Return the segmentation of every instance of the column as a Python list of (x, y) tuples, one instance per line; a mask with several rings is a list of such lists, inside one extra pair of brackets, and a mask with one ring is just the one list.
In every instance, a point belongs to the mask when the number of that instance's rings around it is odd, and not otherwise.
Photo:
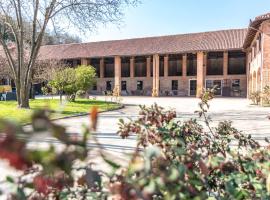
[(168, 77), (168, 72), (169, 58), (167, 54), (164, 58), (164, 77)]
[(197, 92), (196, 97), (200, 97), (201, 93), (202, 94), (204, 86), (204, 53), (202, 52), (198, 52), (197, 55)]
[(147, 78), (150, 78), (151, 76), (151, 57), (147, 57)]
[(130, 60), (130, 78), (134, 78), (135, 77), (134, 74), (134, 68), (135, 62), (134, 64), (135, 60), (133, 56)]
[(228, 73), (228, 52), (224, 52), (223, 55), (223, 73), (224, 79), (227, 79)]
[(184, 54), (182, 57), (182, 75), (184, 79), (187, 75), (187, 54)]
[(86, 58), (82, 58), (81, 61), (81, 65), (87, 65), (85, 66), (89, 65), (88, 59)]
[(114, 95), (116, 96), (120, 96), (121, 92), (121, 57), (119, 56), (115, 56), (114, 61), (115, 76), (114, 80), (115, 78), (114, 83), (115, 83), (114, 88)]
[(100, 78), (104, 78), (104, 58), (101, 58), (100, 61)]
[(155, 54), (153, 57), (153, 83), (152, 96), (154, 97), (158, 97), (159, 95), (159, 55)]

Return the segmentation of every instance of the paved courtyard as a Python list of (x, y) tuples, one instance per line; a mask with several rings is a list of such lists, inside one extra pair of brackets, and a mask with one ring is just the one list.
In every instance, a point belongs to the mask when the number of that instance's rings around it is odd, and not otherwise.
[[(136, 138), (134, 137), (124, 140), (122, 139), (116, 134), (118, 129), (118, 120), (122, 118), (126, 119), (130, 118), (134, 119), (138, 117), (139, 105), (145, 105), (149, 106), (155, 103), (168, 109), (176, 109), (178, 120), (185, 120), (191, 118), (198, 118), (198, 115), (193, 112), (198, 110), (198, 106), (199, 100), (195, 98), (176, 98), (172, 97), (164, 98), (138, 97), (123, 97), (122, 102), (126, 107), (117, 111), (108, 112), (100, 114), (97, 132), (96, 136), (102, 144), (105, 149), (118, 153), (130, 152), (136, 143)], [(270, 120), (268, 120), (268, 115), (270, 115), (270, 107), (264, 107), (252, 106), (247, 99), (239, 98), (217, 98), (210, 102), (209, 114), (213, 121), (212, 125), (216, 125), (219, 121), (230, 120), (233, 122), (233, 126), (247, 134), (250, 134), (258, 140), (264, 140), (265, 136), (270, 138)], [(88, 124), (89, 122), (88, 116), (84, 116), (69, 119), (57, 120), (58, 123), (68, 127), (68, 131), (73, 132), (80, 132), (81, 124)], [(96, 97), (99, 99), (104, 99), (104, 97)]]

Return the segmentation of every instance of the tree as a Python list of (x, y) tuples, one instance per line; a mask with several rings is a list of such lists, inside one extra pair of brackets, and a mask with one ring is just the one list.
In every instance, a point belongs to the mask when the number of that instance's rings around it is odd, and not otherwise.
[(62, 104), (62, 99), (63, 93), (65, 93), (70, 101), (75, 101), (76, 95), (76, 94), (79, 90), (85, 92), (87, 92), (92, 86), (95, 81), (96, 74), (95, 72), (95, 68), (91, 66), (87, 66), (83, 65), (82, 66), (78, 66), (76, 69), (72, 68), (68, 68), (55, 70), (52, 74), (53, 74), (49, 83), (49, 87), (50, 87), (57, 92), (60, 96), (60, 101)]
[(82, 42), (81, 38), (77, 36), (66, 33), (62, 34), (60, 33), (54, 34), (50, 33), (46, 33), (43, 40), (43, 44), (45, 45), (49, 45), (64, 44), (74, 43), (78, 43)]
[(83, 66), (79, 66), (75, 69), (76, 79), (76, 87), (77, 91), (80, 90), (87, 92), (93, 85), (96, 81), (96, 72), (94, 67), (90, 66), (82, 65)]
[[(18, 101), (18, 106), (22, 108), (29, 108), (29, 95), (32, 78), (32, 72), (38, 57), (40, 48), (47, 29), (51, 27), (53, 28), (58, 27), (68, 28), (67, 24), (82, 31), (91, 30), (97, 27), (100, 23), (105, 24), (109, 22), (117, 22), (121, 19), (124, 6), (129, 5), (135, 5), (138, 0), (35, 0), (31, 1), (27, 0), (0, 0), (0, 14), (2, 17), (0, 23), (2, 25), (0, 28), (0, 43), (4, 51), (5, 56), (8, 62), (9, 67), (16, 86), (17, 97)], [(14, 43), (11, 43), (10, 40), (5, 37), (5, 32), (10, 32), (14, 37)], [(26, 29), (29, 28), (30, 40), (27, 40)], [(32, 26), (29, 27), (24, 24), (27, 22)]]
[(74, 69), (72, 68), (66, 68), (62, 70), (57, 70), (53, 73), (52, 78), (52, 79), (49, 83), (49, 88), (50, 86), (53, 90), (54, 88), (60, 96), (60, 101), (62, 104), (62, 99), (63, 93), (69, 89), (71, 89), (72, 85), (73, 85), (74, 87), (76, 78), (75, 76)]

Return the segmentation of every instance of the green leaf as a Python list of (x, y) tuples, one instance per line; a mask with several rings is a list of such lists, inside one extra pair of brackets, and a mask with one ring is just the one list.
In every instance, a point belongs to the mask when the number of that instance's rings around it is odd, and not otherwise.
[(10, 183), (14, 183), (14, 179), (12, 177), (8, 176), (6, 177), (6, 181)]

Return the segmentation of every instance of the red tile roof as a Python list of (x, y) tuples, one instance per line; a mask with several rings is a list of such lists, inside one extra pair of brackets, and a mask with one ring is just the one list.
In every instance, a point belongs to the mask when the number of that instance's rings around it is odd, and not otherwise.
[(243, 43), (246, 37), (247, 29), (233, 29), (231, 30), (225, 30), (209, 32), (186, 34), (166, 36), (156, 37), (141, 38), (121, 40), (107, 41), (74, 44), (50, 45), (41, 47), (40, 55), (40, 59), (63, 59), (80, 58), (103, 57), (108, 57), (117, 55), (122, 56), (150, 55), (154, 54), (185, 53), (200, 51), (217, 51), (242, 49)]
[(261, 24), (265, 21), (270, 19), (270, 13), (268, 13), (257, 17), (252, 21), (250, 22), (248, 30), (247, 35), (244, 42), (243, 47), (245, 49), (249, 47), (250, 47), (251, 44), (253, 40), (256, 35)]

